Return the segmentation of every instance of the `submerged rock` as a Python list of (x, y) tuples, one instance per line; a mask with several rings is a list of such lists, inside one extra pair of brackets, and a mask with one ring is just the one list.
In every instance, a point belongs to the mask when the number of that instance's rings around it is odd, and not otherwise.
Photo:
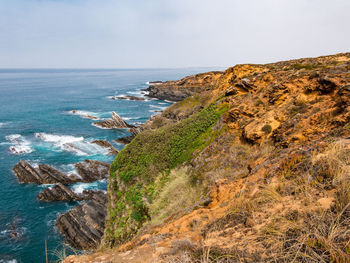
[(95, 144), (96, 144), (102, 147), (110, 149), (109, 150), (109, 154), (113, 155), (117, 155), (119, 152), (118, 150), (114, 148), (112, 144), (105, 140), (95, 140), (91, 142)]
[(107, 203), (108, 199), (106, 194), (101, 192), (93, 196), (92, 200), (82, 204), (61, 215), (57, 220), (56, 225), (60, 233), (64, 236), (66, 240), (73, 248), (87, 250), (96, 249), (99, 245), (103, 236), (105, 225), (105, 220), (107, 213)]
[(38, 194), (38, 199), (41, 201), (49, 202), (56, 201), (66, 201), (70, 202), (73, 201), (90, 200), (96, 195), (97, 195), (104, 192), (100, 191), (88, 190), (84, 190), (82, 193), (77, 193), (73, 192), (70, 188), (60, 183), (59, 183), (51, 187), (47, 188)]
[(101, 121), (93, 123), (95, 124), (93, 125), (103, 128), (111, 129), (126, 128), (130, 128), (134, 127), (134, 126), (127, 124), (117, 113), (113, 112), (112, 113), (112, 117), (108, 120)]
[(94, 181), (108, 178), (108, 173), (110, 165), (108, 163), (94, 160), (84, 160), (84, 162), (76, 163), (75, 166), (81, 178), (80, 180), (83, 182), (92, 182)]

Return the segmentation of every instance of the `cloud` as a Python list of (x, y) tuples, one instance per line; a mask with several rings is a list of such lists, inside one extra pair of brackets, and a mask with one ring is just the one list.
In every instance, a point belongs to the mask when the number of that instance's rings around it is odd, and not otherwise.
[(282, 0), (249, 0), (245, 1), (231, 0), (146, 0), (131, 0), (127, 1), (117, 0), (0, 0), (0, 67), (88, 67), (92, 68), (109, 67), (177, 67), (200, 66), (228, 66), (238, 63), (261, 63), (299, 57), (320, 55), (346, 51), (350, 45), (347, 11), (350, 7), (349, 1), (345, 0), (296, 0), (292, 1)]

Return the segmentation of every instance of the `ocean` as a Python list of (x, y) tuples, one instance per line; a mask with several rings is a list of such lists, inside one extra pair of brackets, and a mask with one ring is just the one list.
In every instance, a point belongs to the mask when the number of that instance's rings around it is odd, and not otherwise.
[[(115, 130), (101, 129), (92, 125), (94, 121), (84, 116), (91, 115), (100, 120), (110, 118), (113, 110), (131, 124), (144, 123), (153, 115), (171, 105), (171, 102), (148, 98), (144, 101), (114, 100), (110, 97), (123, 95), (144, 96), (140, 90), (147, 88), (147, 81), (180, 79), (185, 76), (213, 69), (193, 69), (183, 69), (93, 70), (62, 70), (38, 70), (0, 69), (0, 262), (19, 262), (32, 263), (45, 262), (45, 242), (47, 242), (48, 255), (50, 262), (57, 260), (63, 255), (64, 251), (68, 254), (73, 252), (66, 245), (55, 227), (55, 222), (59, 214), (67, 211), (78, 204), (61, 202), (53, 203), (43, 203), (38, 201), (36, 195), (49, 185), (19, 184), (11, 168), (21, 159), (29, 161), (34, 166), (44, 163), (69, 173), (74, 173), (74, 163), (88, 159), (92, 159), (110, 162), (115, 158), (107, 154), (105, 149), (90, 143), (94, 140), (101, 139), (109, 141), (118, 149), (122, 149), (123, 145), (116, 143), (114, 139), (128, 135), (126, 130)], [(87, 189), (106, 189), (108, 181), (98, 181), (88, 184), (81, 183), (70, 186), (77, 192)], [(11, 228), (15, 228), (19, 235), (13, 239), (11, 235)], [(80, 149), (66, 147), (66, 143), (70, 143)], [(72, 114), (71, 110), (77, 110), (77, 114)]]

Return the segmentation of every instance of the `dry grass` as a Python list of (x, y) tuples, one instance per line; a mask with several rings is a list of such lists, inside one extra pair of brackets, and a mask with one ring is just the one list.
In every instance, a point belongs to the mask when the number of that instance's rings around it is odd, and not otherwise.
[(154, 225), (161, 223), (164, 219), (173, 214), (187, 207), (189, 207), (198, 201), (201, 196), (201, 187), (193, 184), (191, 176), (186, 167), (181, 167), (183, 168), (176, 169), (171, 172), (166, 182), (162, 181), (162, 177), (160, 176), (155, 184), (161, 184), (163, 186), (158, 188), (162, 190), (157, 195), (154, 201), (150, 206), (150, 211), (152, 219), (151, 224)]

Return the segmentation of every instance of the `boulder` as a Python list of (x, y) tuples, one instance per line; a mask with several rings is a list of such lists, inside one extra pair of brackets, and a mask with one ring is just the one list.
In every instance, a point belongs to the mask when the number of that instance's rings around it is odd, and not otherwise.
[(84, 203), (59, 216), (56, 225), (59, 231), (65, 238), (66, 242), (76, 249), (89, 250), (96, 249), (99, 245), (103, 236), (105, 225), (105, 219), (107, 215), (107, 202), (108, 200), (107, 195), (101, 192), (93, 196), (92, 200)]
[(134, 127), (134, 126), (127, 124), (117, 113), (113, 112), (112, 113), (112, 117), (108, 120), (107, 120), (96, 122), (93, 124), (95, 125), (102, 128), (113, 129), (126, 128), (130, 128)]

